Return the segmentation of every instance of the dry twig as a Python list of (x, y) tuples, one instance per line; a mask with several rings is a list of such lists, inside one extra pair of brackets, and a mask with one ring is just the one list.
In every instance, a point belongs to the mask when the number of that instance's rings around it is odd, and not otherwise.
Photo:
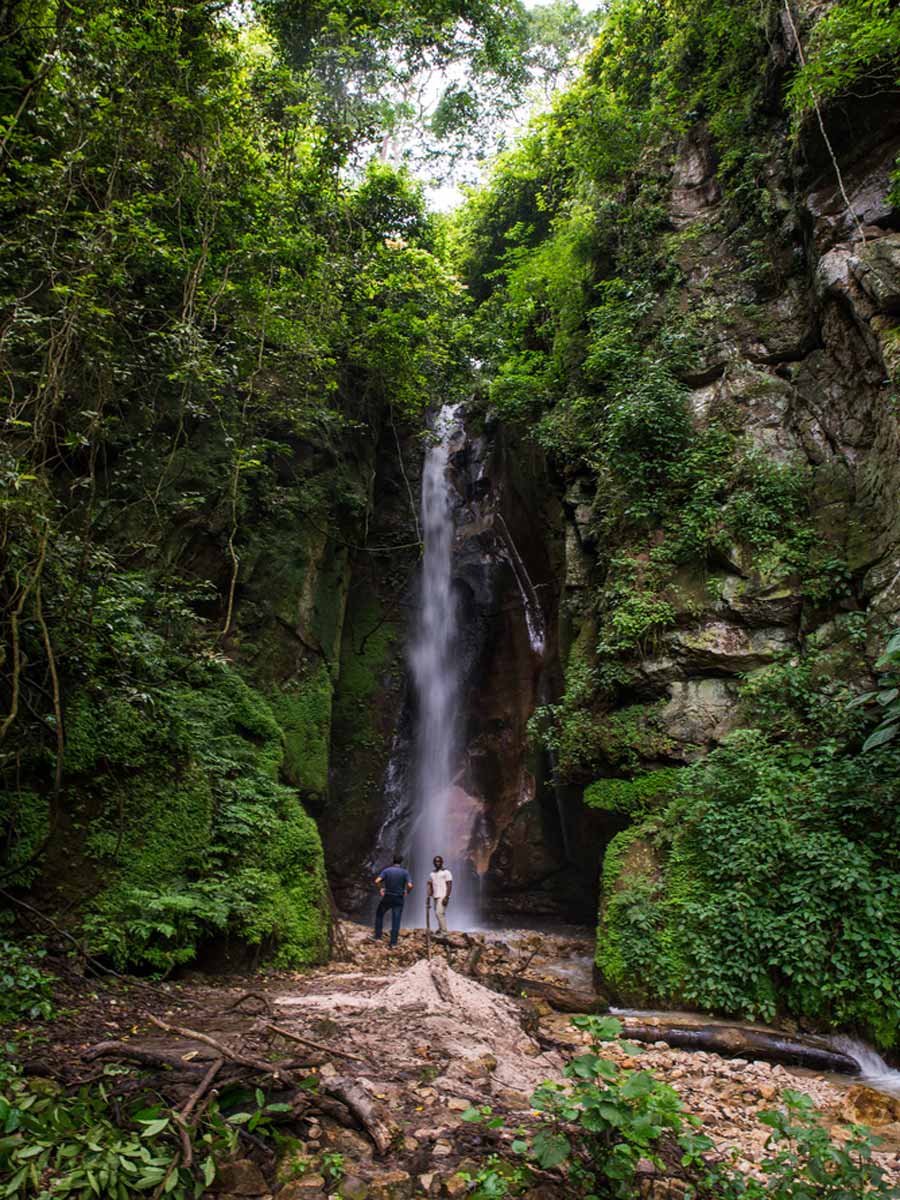
[(336, 1055), (366, 1064), (368, 1064), (369, 1060), (357, 1054), (328, 1046), (306, 1038), (268, 1022), (265, 1028), (290, 1040), (330, 1055)]

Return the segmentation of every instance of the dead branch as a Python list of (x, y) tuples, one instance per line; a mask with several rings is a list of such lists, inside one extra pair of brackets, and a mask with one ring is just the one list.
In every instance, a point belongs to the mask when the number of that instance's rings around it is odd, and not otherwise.
[(592, 992), (580, 991), (562, 984), (524, 978), (518, 975), (491, 974), (483, 977), (482, 982), (487, 986), (498, 992), (517, 998), (524, 996), (534, 999), (544, 1000), (554, 1011), (580, 1014), (606, 1012), (609, 1006), (605, 998)]
[(135, 978), (122, 975), (85, 952), (82, 946), (75, 937), (51, 918), (29, 903), (0, 887), (0, 895), (7, 901), (19, 907), (38, 919), (72, 944), (76, 949), (81, 959), (97, 971), (121, 980), (131, 986), (139, 987), (165, 999), (170, 1005), (173, 1001), (173, 996), (162, 989)]
[(246, 1001), (252, 999), (258, 1000), (264, 1007), (267, 1013), (272, 1016), (274, 1012), (272, 1004), (268, 997), (263, 993), (255, 991), (249, 991), (244, 993), (238, 998), (222, 1010), (223, 1013), (231, 1012), (237, 1009)]
[(268, 1022), (264, 1028), (287, 1039), (316, 1050), (323, 1052), (327, 1055), (336, 1055), (366, 1064), (371, 1061), (357, 1054), (328, 1046), (306, 1038)]
[(184, 1119), (178, 1111), (172, 1110), (171, 1116), (178, 1130), (182, 1149), (182, 1161), (181, 1166), (189, 1169), (193, 1163), (193, 1148), (189, 1131), (186, 1123)]
[(165, 1067), (183, 1071), (197, 1072), (202, 1065), (186, 1061), (179, 1055), (161, 1050), (155, 1051), (149, 1050), (120, 1041), (105, 1041), (92, 1046), (80, 1056), (88, 1063), (99, 1058), (123, 1058), (146, 1066)]
[(465, 974), (473, 978), (477, 977), (479, 963), (482, 956), (484, 947), (481, 943), (476, 942), (471, 945), (464, 968)]
[(224, 1058), (264, 1074), (270, 1075), (279, 1082), (284, 1078), (277, 1065), (244, 1054), (231, 1048), (220, 1041), (196, 1030), (171, 1024), (149, 1014), (148, 1018), (151, 1023), (166, 1032), (207, 1045), (214, 1049)]
[(430, 974), (436, 991), (440, 999), (448, 1006), (452, 1006), (454, 1002), (452, 991), (448, 977), (446, 964), (436, 959), (430, 965)]
[(343, 930), (329, 881), (326, 885), (331, 915), (330, 934), (332, 956), (342, 961), (352, 961), (352, 955)]
[(310, 1107), (326, 1116), (330, 1117), (346, 1128), (354, 1129), (358, 1127), (358, 1123), (354, 1118), (347, 1106), (339, 1100), (326, 1096), (320, 1091), (314, 1096), (304, 1093), (302, 1098), (305, 1102), (304, 1111)]
[(219, 1058), (212, 1063), (201, 1081), (178, 1112), (182, 1121), (188, 1121), (194, 1108), (210, 1087), (224, 1064), (224, 1058)]

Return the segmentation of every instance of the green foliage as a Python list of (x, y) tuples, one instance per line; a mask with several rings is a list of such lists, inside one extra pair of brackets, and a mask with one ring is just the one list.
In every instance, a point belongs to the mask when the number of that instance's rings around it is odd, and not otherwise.
[(49, 1020), (54, 1014), (52, 992), (54, 977), (41, 968), (40, 962), (45, 953), (39, 946), (15, 942), (0, 933), (0, 1025), (39, 1020)]
[(521, 1195), (528, 1187), (533, 1177), (532, 1173), (525, 1166), (504, 1160), (500, 1155), (494, 1154), (487, 1157), (482, 1167), (474, 1174), (467, 1172), (459, 1172), (471, 1186), (470, 1194), (474, 1200), (503, 1200), (507, 1197)]
[(882, 1045), (893, 1045), (900, 1015), (900, 994), (897, 989), (900, 942), (890, 931), (900, 928), (900, 828), (897, 823), (896, 756), (886, 750), (866, 757), (841, 752), (833, 739), (813, 749), (789, 742), (778, 744), (755, 730), (735, 733), (706, 759), (681, 772), (675, 796), (650, 829), (628, 831), (629, 836), (649, 838), (651, 868), (629, 861), (615, 842), (608, 853), (617, 856), (604, 876), (604, 905), (598, 942), (598, 964), (613, 956), (619, 983), (650, 996), (681, 996), (701, 1008), (771, 1020), (779, 1008), (835, 1026), (857, 1025)]
[(684, 1131), (700, 1119), (688, 1116), (675, 1091), (646, 1072), (624, 1070), (598, 1053), (602, 1042), (621, 1033), (621, 1024), (613, 1018), (576, 1018), (572, 1023), (592, 1034), (591, 1050), (572, 1059), (565, 1068), (566, 1084), (544, 1084), (531, 1099), (534, 1107), (545, 1114), (545, 1122), (527, 1145), (527, 1151), (544, 1170), (566, 1162), (570, 1177), (581, 1194), (591, 1191), (599, 1195), (627, 1198), (633, 1195), (635, 1173), (638, 1161), (645, 1158), (662, 1167), (657, 1144), (666, 1133), (679, 1135), (682, 1153), (690, 1161), (698, 1161), (701, 1152), (713, 1147), (710, 1141)]
[(304, 679), (289, 689), (280, 690), (271, 697), (272, 710), (284, 732), (285, 754), (283, 767), (286, 778), (305, 795), (315, 797), (323, 795), (327, 789), (332, 697), (333, 687), (329, 671), (325, 663), (321, 663)]
[(659, 717), (660, 704), (633, 705), (613, 711), (598, 695), (601, 672), (573, 653), (566, 671), (566, 691), (557, 703), (538, 707), (529, 722), (529, 735), (539, 741), (557, 756), (556, 768), (561, 779), (569, 781), (581, 779), (601, 765), (632, 770), (641, 761), (664, 757), (673, 747)]
[(678, 781), (680, 768), (664, 768), (638, 775), (631, 779), (605, 778), (596, 781), (585, 790), (583, 800), (588, 807), (606, 811), (623, 813), (634, 819), (639, 819), (665, 802), (670, 796)]
[(27, 884), (39, 874), (41, 850), (47, 842), (50, 831), (48, 798), (32, 790), (0, 790), (0, 836), (5, 848), (5, 861), (17, 882)]
[(463, 376), (461, 289), (446, 262), (440, 231), (408, 173), (361, 161), (375, 128), (370, 94), (352, 114), (327, 87), (336, 43), (351, 28), (355, 78), (478, 56), (481, 75), (510, 82), (517, 69), (516, 5), (392, 7), (261, 4), (240, 12), (210, 0), (180, 8), (159, 0), (55, 6), (14, 0), (0, 14), (0, 129), (2, 133), (0, 305), (5, 313), (0, 491), (0, 662), (2, 669), (0, 800), (3, 870), (20, 887), (52, 873), (59, 903), (83, 925), (91, 947), (119, 964), (170, 970), (212, 937), (239, 939), (282, 966), (314, 961), (327, 952), (322, 848), (298, 797), (318, 799), (326, 790), (331, 716), (330, 664), (339, 644), (349, 546), (365, 541), (370, 466), (387, 416), (401, 425), (457, 389)]
[(788, 90), (787, 101), (796, 121), (810, 113), (817, 101), (821, 103), (850, 95), (873, 95), (893, 91), (900, 82), (900, 15), (889, 0), (843, 0), (817, 20), (810, 35), (806, 63), (795, 75)]
[(890, 638), (875, 666), (882, 669), (877, 690), (861, 693), (851, 703), (850, 707), (869, 706), (877, 705), (876, 711), (879, 717), (877, 727), (868, 737), (863, 746), (863, 752), (868, 751), (892, 741), (897, 734), (900, 721), (900, 631), (895, 631)]
[[(544, 1171), (563, 1170), (568, 1194), (595, 1200), (629, 1200), (636, 1194), (638, 1162), (650, 1162), (688, 1194), (709, 1200), (805, 1200), (812, 1195), (835, 1199), (864, 1196), (895, 1200), (900, 1194), (872, 1158), (873, 1141), (865, 1127), (854, 1127), (846, 1141), (833, 1141), (808, 1096), (786, 1088), (781, 1097), (783, 1107), (759, 1114), (771, 1131), (765, 1146), (769, 1152), (761, 1164), (764, 1180), (749, 1179), (728, 1164), (711, 1139), (698, 1130), (700, 1119), (687, 1112), (676, 1091), (645, 1071), (625, 1069), (603, 1054), (603, 1044), (621, 1035), (622, 1025), (616, 1018), (576, 1017), (573, 1024), (591, 1035), (590, 1050), (571, 1059), (565, 1069), (565, 1084), (545, 1083), (532, 1097), (532, 1105), (544, 1116), (530, 1136), (521, 1131), (511, 1148)], [(486, 1198), (519, 1195), (528, 1178), (512, 1174), (495, 1156), (477, 1177)]]
[(80, 784), (93, 815), (83, 850), (102, 872), (105, 884), (88, 906), (84, 927), (94, 951), (107, 954), (120, 966), (146, 963), (160, 970), (193, 959), (199, 945), (217, 931), (263, 947), (280, 966), (320, 960), (327, 952), (327, 912), (321, 847), (314, 824), (302, 809), (295, 792), (277, 781), (283, 750), (283, 733), (266, 701), (227, 666), (213, 662), (191, 667), (191, 687), (164, 686), (133, 708), (116, 698), (81, 694), (72, 706), (68, 753), (76, 755), (71, 772), (92, 772), (101, 760), (107, 772)]
[(346, 1172), (344, 1155), (339, 1152), (324, 1152), (320, 1159), (322, 1172), (331, 1187), (337, 1187)]
[(106, 1067), (104, 1080), (67, 1095), (51, 1080), (34, 1080), (24, 1077), (14, 1055), (15, 1046), (7, 1046), (8, 1056), (0, 1066), (0, 1181), (4, 1196), (49, 1200), (64, 1196), (84, 1200), (99, 1196), (123, 1200), (148, 1194), (154, 1189), (177, 1200), (190, 1200), (206, 1193), (216, 1176), (216, 1161), (236, 1151), (239, 1126), (265, 1137), (290, 1110), (287, 1104), (269, 1103), (258, 1088), (251, 1099), (243, 1089), (225, 1088), (203, 1110), (202, 1117), (185, 1129), (191, 1145), (194, 1166), (184, 1166), (181, 1130), (153, 1096), (111, 1105), (109, 1091), (120, 1068)]

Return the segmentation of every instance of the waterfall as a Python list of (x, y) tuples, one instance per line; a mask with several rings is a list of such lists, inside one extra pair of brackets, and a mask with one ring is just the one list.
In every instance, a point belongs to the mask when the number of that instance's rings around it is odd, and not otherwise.
[(466, 858), (474, 817), (456, 780), (459, 773), (460, 722), (459, 615), (453, 587), (452, 554), (455, 530), (448, 469), (451, 441), (461, 432), (457, 405), (445, 405), (434, 423), (434, 440), (426, 454), (423, 471), (421, 501), (424, 551), (417, 622), (410, 653), (410, 664), (417, 703), (413, 753), (412, 838), (412, 872), (418, 901), (409, 906), (416, 915), (411, 924), (423, 921), (425, 890), (434, 855), (440, 854), (454, 876), (453, 897), (447, 913), (450, 926), (470, 927), (475, 917)]

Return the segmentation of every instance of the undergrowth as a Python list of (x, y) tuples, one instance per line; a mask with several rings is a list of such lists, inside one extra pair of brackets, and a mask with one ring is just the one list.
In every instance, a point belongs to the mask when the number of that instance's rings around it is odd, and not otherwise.
[[(761, 1112), (758, 1119), (770, 1130), (760, 1168), (765, 1181), (745, 1177), (700, 1129), (700, 1119), (689, 1113), (676, 1091), (647, 1071), (625, 1069), (603, 1054), (603, 1043), (621, 1035), (622, 1024), (614, 1018), (576, 1017), (572, 1024), (590, 1034), (591, 1048), (566, 1064), (564, 1084), (543, 1084), (532, 1097), (532, 1107), (540, 1119), (535, 1130), (519, 1130), (511, 1146), (521, 1163), (495, 1156), (471, 1179), (474, 1200), (495, 1200), (524, 1194), (536, 1182), (531, 1166), (562, 1178), (569, 1195), (595, 1200), (633, 1200), (639, 1186), (639, 1170), (648, 1182), (656, 1171), (660, 1180), (676, 1179), (680, 1194), (695, 1200), (843, 1200), (865, 1196), (878, 1200), (896, 1200), (900, 1192), (887, 1181), (884, 1170), (872, 1160), (873, 1139), (864, 1127), (853, 1126), (846, 1141), (832, 1140), (807, 1096), (789, 1088), (781, 1094), (782, 1107)], [(497, 1126), (503, 1123), (488, 1107), (464, 1112), (463, 1120)], [(640, 1054), (639, 1047), (629, 1046), (629, 1054)]]
[[(191, 1126), (176, 1124), (169, 1110), (155, 1102), (152, 1095), (130, 1100), (117, 1096), (117, 1088), (130, 1073), (124, 1068), (108, 1065), (101, 1081), (68, 1092), (50, 1079), (36, 1079), (24, 1076), (11, 1043), (0, 1066), (0, 1195), (28, 1200), (98, 1200), (119, 1200), (152, 1195), (184, 1200), (205, 1195), (215, 1179), (217, 1163), (236, 1151), (241, 1127), (257, 1137), (277, 1136), (276, 1124), (290, 1114), (290, 1105), (268, 1102), (261, 1089), (223, 1088)], [(184, 1137), (190, 1139), (192, 1163), (185, 1163)]]

